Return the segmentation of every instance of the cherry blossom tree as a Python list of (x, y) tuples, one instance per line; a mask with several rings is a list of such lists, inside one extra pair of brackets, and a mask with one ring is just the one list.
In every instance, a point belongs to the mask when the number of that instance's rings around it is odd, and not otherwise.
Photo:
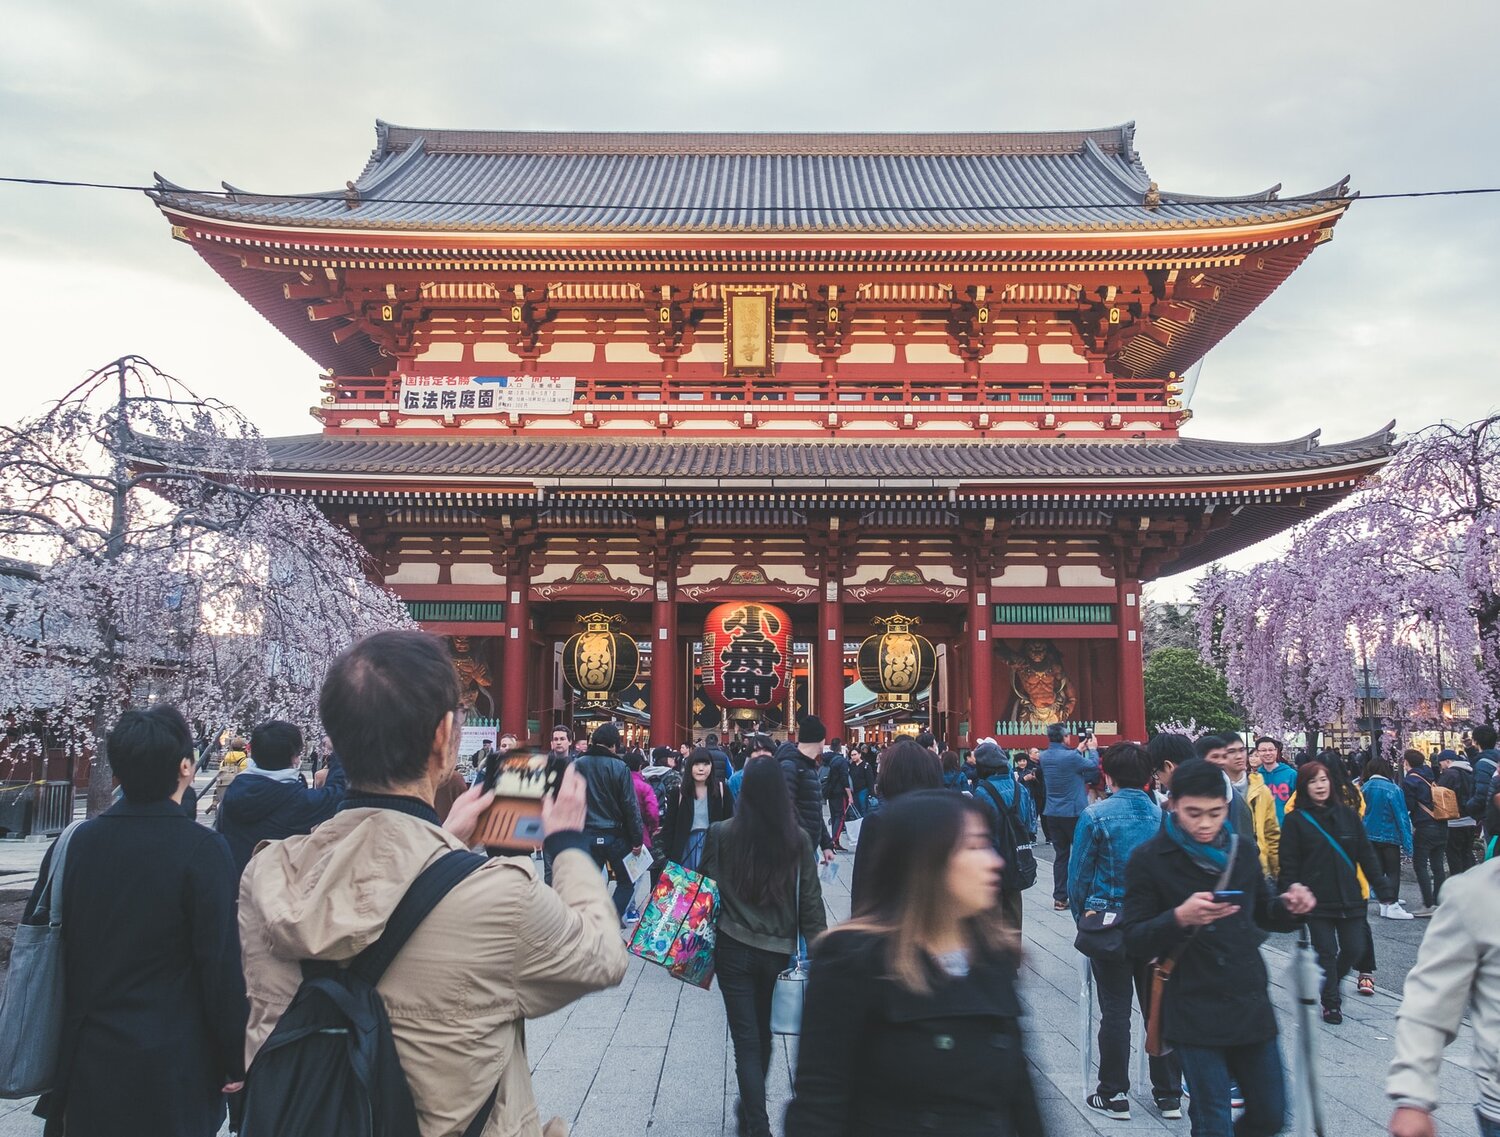
[(1243, 572), (1213, 571), (1199, 584), (1199, 624), (1204, 649), (1223, 667), (1232, 690), (1257, 722), (1268, 728), (1294, 727), (1308, 730), (1313, 745), (1319, 724), (1358, 713), (1363, 675), (1374, 675), (1403, 720), (1417, 726), (1442, 726), (1445, 694), (1450, 691), (1492, 722), (1500, 707), (1500, 415), (1461, 427), (1441, 423), (1407, 438), (1385, 471), (1341, 506), (1295, 529), (1289, 553)]
[(399, 600), (374, 583), (364, 550), (307, 503), (272, 494), (261, 478), (265, 456), (257, 431), (229, 405), (204, 398), (139, 357), (124, 357), (93, 373), (35, 420), (0, 428), (0, 554), (39, 565), (39, 581), (11, 592), (0, 622), (0, 715), (12, 728), (12, 752), (38, 751), (49, 737), (77, 754), (90, 753), (89, 813), (107, 805), (112, 785), (103, 736), (122, 709), (158, 699), (177, 703), (205, 740), (268, 717), (284, 717), (311, 729), (316, 723), (316, 695), (328, 663), (343, 647), (367, 632), (412, 624)]

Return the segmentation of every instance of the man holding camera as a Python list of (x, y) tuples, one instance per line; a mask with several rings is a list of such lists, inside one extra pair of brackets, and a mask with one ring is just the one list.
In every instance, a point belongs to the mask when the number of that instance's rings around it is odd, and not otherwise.
[[(463, 716), (458, 682), (446, 645), (424, 632), (392, 631), (368, 636), (335, 659), (322, 688), (319, 712), (345, 766), (350, 790), (336, 814), (310, 834), (274, 843), (250, 861), (240, 888), (240, 918), (250, 1015), (245, 1054), (251, 1063), (300, 987), (303, 960), (347, 961), (378, 939), (405, 892), (423, 870), (453, 850), (467, 849), (489, 795), (473, 788), (456, 802), (444, 827), (433, 809), (434, 790), (448, 778), (456, 761)], [(628, 964), (612, 910), (583, 832), (587, 797), (582, 778), (570, 770), (555, 799), (543, 799), (544, 847), (554, 858), (554, 888), (543, 885), (527, 857), (495, 858), (454, 886), (421, 923), (379, 981), (399, 1056), (424, 1132), (460, 1133), (494, 1099), (487, 1132), (541, 1135), (524, 1045), (524, 1019), (550, 1013), (590, 992), (619, 984)]]

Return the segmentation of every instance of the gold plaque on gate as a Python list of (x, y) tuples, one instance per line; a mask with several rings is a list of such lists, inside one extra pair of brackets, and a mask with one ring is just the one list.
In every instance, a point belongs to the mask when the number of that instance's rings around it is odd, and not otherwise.
[(772, 287), (749, 287), (745, 288), (725, 288), (724, 293), (725, 346), (725, 375), (733, 376), (770, 375), (774, 369), (774, 327), (776, 290)]

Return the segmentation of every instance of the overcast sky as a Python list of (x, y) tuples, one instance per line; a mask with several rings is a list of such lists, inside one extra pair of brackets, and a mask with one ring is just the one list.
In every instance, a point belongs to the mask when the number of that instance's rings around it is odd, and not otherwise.
[[(1039, 3), (721, 2), (364, 3), (0, 0), (0, 175), (146, 183), (154, 170), (183, 185), (288, 192), (334, 189), (358, 174), (374, 142), (374, 119), (419, 126), (583, 130), (975, 130), (1086, 128), (1137, 121), (1137, 145), (1153, 178), (1169, 190), (1234, 195), (1282, 182), (1286, 194), (1323, 188), (1345, 174), (1365, 193), (1500, 185), (1500, 5), (1487, 0), (1419, 5), (1371, 0), (1283, 6), (1232, 2)], [(1326, 245), (1207, 359), (1194, 401), (1194, 435), (1267, 441), (1322, 428), (1329, 441), (1365, 435), (1394, 417), (1405, 430), (1442, 418), (1469, 420), (1499, 408), (1494, 282), (1500, 278), (1500, 196), (1357, 203)], [(140, 194), (0, 186), (0, 317), (7, 331), (6, 417), (18, 419), (91, 368), (127, 352), (144, 355), (205, 393), (237, 402), (267, 434), (312, 432), (318, 370), (170, 233), (156, 209)]]

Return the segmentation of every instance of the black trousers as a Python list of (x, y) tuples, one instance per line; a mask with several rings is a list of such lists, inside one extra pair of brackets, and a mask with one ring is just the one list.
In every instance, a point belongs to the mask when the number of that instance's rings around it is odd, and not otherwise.
[(1457, 876), (1476, 865), (1475, 842), (1478, 830), (1476, 826), (1454, 827), (1449, 826), (1446, 845), (1446, 858), (1449, 876)]
[(1341, 1007), (1341, 982), (1365, 951), (1368, 929), (1364, 913), (1348, 916), (1320, 916), (1315, 911), (1307, 919), (1310, 938), (1324, 976), (1320, 1002), (1325, 1009), (1337, 1009)]
[(590, 851), (596, 863), (602, 867), (607, 864), (615, 876), (614, 903), (619, 917), (623, 918), (633, 892), (633, 885), (623, 859), (632, 851), (624, 839), (615, 834), (594, 830), (585, 830), (585, 835), (591, 839)]
[(1019, 933), (1022, 929), (1024, 909), (1023, 894), (1022, 890), (1002, 888), (1000, 896), (1000, 908), (1007, 924), (1013, 927)]
[(1049, 818), (1049, 840), (1054, 850), (1053, 887), (1054, 901), (1064, 902), (1068, 900), (1068, 877), (1071, 849), (1078, 821), (1077, 817), (1054, 817)]
[[(1151, 984), (1151, 964), (1147, 962), (1090, 960), (1101, 1013), (1098, 1035), (1099, 1062), (1098, 1093), (1107, 1099), (1129, 1091), (1130, 1042), (1133, 993), (1144, 1014), (1148, 1016)], [(1150, 1057), (1149, 1062), (1153, 1096), (1157, 1101), (1165, 1098), (1178, 1099), (1182, 1096), (1180, 1060), (1174, 1051), (1162, 1057)]]
[(1447, 877), (1446, 856), (1447, 829), (1445, 825), (1418, 824), (1414, 826), (1414, 867), (1424, 906), (1433, 908), (1437, 903), (1440, 889)]
[(715, 967), (718, 984), (724, 1002), (734, 1053), (739, 1094), (746, 1133), (754, 1137), (769, 1137), (771, 1131), (767, 1113), (765, 1088), (772, 1052), (772, 1037), (770, 1027), (772, 997), (777, 977), (788, 966), (790, 953), (771, 952), (741, 943), (720, 931), (715, 948)]

